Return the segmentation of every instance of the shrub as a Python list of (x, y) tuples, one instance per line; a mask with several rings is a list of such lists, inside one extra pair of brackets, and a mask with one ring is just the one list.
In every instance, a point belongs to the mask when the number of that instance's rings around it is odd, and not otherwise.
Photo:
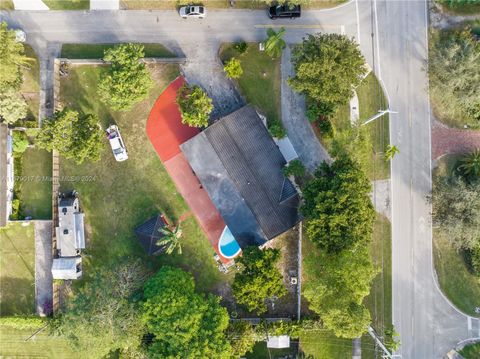
[(184, 84), (178, 91), (176, 100), (180, 110), (182, 118), (182, 123), (186, 124), (193, 127), (207, 127), (209, 121), (210, 115), (213, 110), (213, 105), (212, 100), (200, 87), (195, 85), (190, 87), (188, 84)]
[(286, 132), (280, 121), (274, 121), (272, 120), (268, 122), (268, 130), (272, 137), (274, 137), (280, 139), (285, 137), (286, 136)]
[(233, 57), (225, 63), (224, 68), (225, 73), (228, 78), (237, 79), (241, 77), (243, 73), (243, 69), (242, 69), (240, 60), (237, 59)]
[(332, 138), (334, 134), (334, 128), (331, 122), (328, 118), (324, 118), (316, 121), (317, 126), (323, 136)]
[(246, 42), (242, 41), (234, 44), (234, 49), (240, 54), (242, 54), (246, 52), (248, 48), (248, 46)]
[(5, 123), (10, 124), (14, 123), (17, 121), (26, 117), (28, 109), (28, 105), (17, 89), (13, 88), (0, 88), (0, 117)]
[(19, 155), (23, 154), (28, 147), (29, 146), (29, 142), (26, 134), (22, 131), (13, 131), (13, 150), (14, 154)]
[(23, 316), (25, 317), (17, 316), (9, 316), (7, 317), (0, 317), (0, 326), (7, 326), (14, 329), (21, 330), (26, 330), (24, 329), (33, 330), (38, 329), (42, 327), (42, 326), (46, 324), (46, 320), (40, 317), (36, 316)]
[(291, 161), (283, 168), (283, 172), (286, 177), (292, 176), (297, 177), (303, 177), (305, 174), (305, 167), (302, 162), (298, 159), (296, 159)]

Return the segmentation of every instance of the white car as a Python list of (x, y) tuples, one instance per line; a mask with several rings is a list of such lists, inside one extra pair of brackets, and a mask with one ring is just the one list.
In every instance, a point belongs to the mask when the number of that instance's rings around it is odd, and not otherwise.
[(179, 12), (180, 16), (184, 19), (191, 18), (197, 18), (201, 19), (205, 18), (207, 14), (207, 9), (203, 6), (197, 6), (190, 5), (179, 8)]
[(107, 133), (108, 139), (114, 155), (116, 161), (120, 162), (128, 159), (128, 154), (124, 143), (118, 128), (116, 125), (110, 125), (106, 131)]

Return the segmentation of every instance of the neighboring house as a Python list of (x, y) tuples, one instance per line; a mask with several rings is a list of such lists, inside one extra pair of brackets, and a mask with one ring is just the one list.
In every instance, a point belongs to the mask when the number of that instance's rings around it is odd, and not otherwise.
[(151, 218), (144, 223), (136, 227), (134, 231), (141, 245), (147, 253), (149, 255), (154, 255), (158, 254), (162, 252), (165, 247), (157, 245), (157, 242), (165, 235), (159, 230), (167, 225), (167, 223), (163, 215), (158, 215)]
[(5, 227), (12, 212), (12, 206), (14, 182), (14, 168), (13, 149), (12, 134), (7, 125), (3, 123), (0, 123), (0, 199), (0, 227)]
[(52, 274), (54, 279), (79, 279), (82, 275), (82, 269), (81, 250), (85, 248), (84, 219), (84, 214), (80, 211), (79, 200), (74, 191), (68, 195), (60, 195), (58, 201), (58, 221), (59, 225), (55, 228), (55, 232), (57, 247), (57, 256), (53, 259)]
[[(282, 170), (287, 162), (255, 110), (252, 106), (245, 106), (218, 121), (180, 146), (189, 163), (221, 215), (231, 233), (241, 247), (252, 245), (260, 246), (291, 228), (300, 220), (298, 212), (299, 196), (294, 186), (283, 174)], [(220, 240), (220, 252), (223, 244)]]

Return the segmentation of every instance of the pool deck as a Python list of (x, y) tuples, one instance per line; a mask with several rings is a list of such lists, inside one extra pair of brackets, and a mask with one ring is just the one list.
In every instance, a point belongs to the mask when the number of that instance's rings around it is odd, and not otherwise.
[(222, 233), (226, 225), (212, 201), (194, 173), (187, 160), (180, 149), (180, 145), (200, 132), (198, 129), (182, 124), (180, 112), (176, 103), (176, 92), (184, 83), (183, 77), (177, 77), (157, 99), (149, 115), (146, 127), (147, 134), (158, 155), (176, 186), (179, 192), (185, 200), (211, 244), (223, 263), (232, 261), (222, 256), (218, 248), (218, 244)]

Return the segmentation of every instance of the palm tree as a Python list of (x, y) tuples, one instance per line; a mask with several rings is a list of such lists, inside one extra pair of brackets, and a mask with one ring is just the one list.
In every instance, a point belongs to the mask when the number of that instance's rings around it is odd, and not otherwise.
[(400, 152), (398, 148), (394, 145), (388, 145), (385, 154), (385, 160), (389, 161), (389, 160), (393, 159), (393, 158), (396, 154)]
[(282, 27), (277, 33), (273, 29), (269, 28), (267, 32), (268, 39), (264, 42), (265, 51), (268, 55), (272, 57), (276, 57), (280, 56), (283, 50), (286, 46), (286, 43), (283, 37), (285, 33), (285, 28)]
[(162, 246), (166, 246), (166, 254), (172, 254), (176, 250), (178, 254), (182, 254), (182, 248), (180, 240), (182, 236), (182, 231), (177, 224), (173, 229), (167, 226), (165, 227), (159, 228), (159, 232), (163, 234), (163, 237), (157, 241), (157, 245)]
[(480, 177), (480, 149), (477, 149), (472, 152), (468, 154), (466, 154), (459, 160), (460, 164), (457, 169), (463, 177), (474, 178)]

